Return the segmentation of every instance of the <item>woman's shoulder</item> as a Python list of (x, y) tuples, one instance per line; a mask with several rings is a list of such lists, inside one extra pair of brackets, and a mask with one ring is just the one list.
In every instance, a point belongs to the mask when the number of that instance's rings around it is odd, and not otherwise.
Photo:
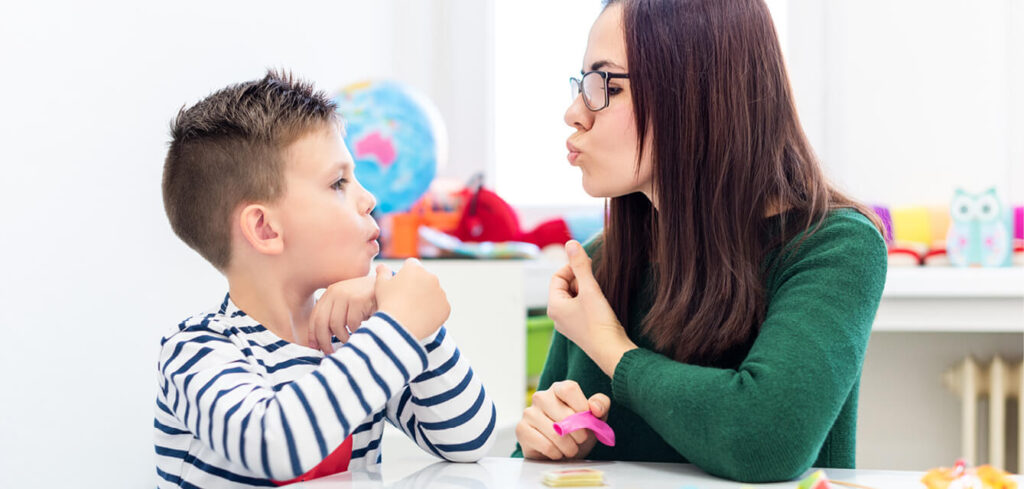
[(879, 229), (870, 218), (853, 208), (839, 208), (831, 211), (819, 222), (806, 231), (798, 234), (788, 242), (785, 248), (791, 251), (796, 261), (825, 257), (835, 259), (842, 257), (863, 263), (866, 259), (873, 262), (885, 262), (887, 254), (885, 241)]
[(840, 208), (830, 211), (822, 221), (819, 228), (807, 239), (811, 242), (816, 236), (819, 241), (836, 242), (840, 244), (852, 246), (864, 246), (875, 248), (879, 245), (884, 246), (884, 239), (880, 231), (873, 221), (856, 209), (852, 208)]

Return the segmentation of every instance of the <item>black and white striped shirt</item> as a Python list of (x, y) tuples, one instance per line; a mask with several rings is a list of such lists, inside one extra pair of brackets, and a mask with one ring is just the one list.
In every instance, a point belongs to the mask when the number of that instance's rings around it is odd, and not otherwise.
[(270, 480), (290, 480), (313, 468), (349, 436), (353, 437), (351, 469), (380, 463), (380, 445), (385, 419), (411, 437), (422, 449), (450, 461), (476, 461), (485, 454), (494, 440), (495, 407), (444, 328), (419, 342), (386, 314), (377, 313), (354, 331), (347, 343), (336, 342), (333, 355), (285, 341), (240, 311), (227, 296), (219, 308), (186, 319), (163, 339), (158, 366), (159, 387), (154, 424), (158, 487), (233, 487), (272, 486)]

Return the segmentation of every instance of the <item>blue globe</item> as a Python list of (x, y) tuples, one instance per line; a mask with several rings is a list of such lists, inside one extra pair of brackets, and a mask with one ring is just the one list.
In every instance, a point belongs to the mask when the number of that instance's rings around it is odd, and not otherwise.
[(426, 98), (395, 82), (389, 81), (356, 83), (342, 88), (334, 98), (345, 125), (345, 142), (352, 154), (356, 164), (355, 178), (377, 198), (379, 210), (384, 213), (406, 211), (427, 191), (436, 174), (438, 164), (444, 164), (446, 144), (445, 130), (438, 111)]

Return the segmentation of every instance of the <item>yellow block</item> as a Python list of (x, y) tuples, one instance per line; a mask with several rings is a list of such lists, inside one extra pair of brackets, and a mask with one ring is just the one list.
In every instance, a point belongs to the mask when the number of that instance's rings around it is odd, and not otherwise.
[(933, 242), (933, 232), (931, 224), (932, 211), (927, 207), (922, 206), (913, 207), (894, 208), (890, 210), (892, 218), (894, 235), (896, 241), (921, 243), (927, 245)]
[(599, 470), (583, 468), (585, 469), (569, 469), (548, 471), (543, 474), (543, 484), (551, 487), (570, 487), (603, 486), (603, 472)]

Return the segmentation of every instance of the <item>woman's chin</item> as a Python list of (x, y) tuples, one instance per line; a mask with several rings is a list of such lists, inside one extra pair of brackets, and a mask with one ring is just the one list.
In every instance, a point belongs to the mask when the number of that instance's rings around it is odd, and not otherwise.
[(603, 185), (588, 178), (584, 177), (582, 182), (582, 186), (585, 192), (590, 196), (596, 198), (611, 198), (623, 196), (633, 192), (621, 189), (616, 189), (609, 186)]

